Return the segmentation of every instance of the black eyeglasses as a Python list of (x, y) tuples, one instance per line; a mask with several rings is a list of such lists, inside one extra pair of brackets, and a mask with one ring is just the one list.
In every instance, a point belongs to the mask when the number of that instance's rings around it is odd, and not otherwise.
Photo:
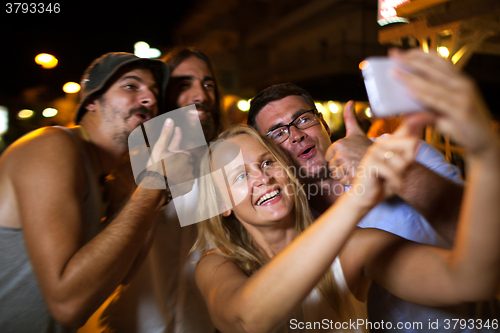
[(288, 124), (279, 127), (268, 132), (266, 136), (270, 138), (279, 144), (287, 140), (290, 134), (290, 127), (294, 126), (298, 129), (305, 129), (313, 126), (318, 123), (318, 118), (314, 109), (305, 111), (305, 112), (298, 116), (294, 119)]

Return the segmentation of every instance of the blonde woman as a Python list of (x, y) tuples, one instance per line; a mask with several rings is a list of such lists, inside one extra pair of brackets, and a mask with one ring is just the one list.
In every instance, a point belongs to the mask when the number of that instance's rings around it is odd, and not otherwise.
[[(496, 201), (500, 194), (500, 149), (497, 138), (490, 129), (486, 112), (470, 85), (465, 85), (462, 94), (470, 97), (468, 107), (456, 112), (446, 105), (437, 107), (433, 112), (412, 117), (409, 123), (418, 124), (436, 121), (440, 129), (468, 149), (469, 181), (463, 199), (456, 241), (452, 251), (413, 243), (381, 230), (356, 228), (357, 222), (378, 202), (390, 196), (401, 184), (403, 174), (412, 161), (416, 139), (410, 135), (414, 128), (406, 123), (392, 137), (380, 139), (369, 150), (360, 165), (365, 171), (362, 176), (355, 179), (352, 190), (340, 197), (336, 203), (312, 224), (304, 192), (288, 167), (287, 161), (281, 150), (263, 139), (253, 130), (240, 126), (229, 129), (217, 141), (237, 144), (241, 149), (244, 165), (226, 169), (226, 182), (210, 182), (209, 176), (202, 185), (207, 205), (213, 207), (219, 204), (216, 200), (224, 190), (229, 190), (233, 200), (240, 203), (220, 214), (199, 224), (199, 237), (196, 245), (208, 253), (199, 261), (196, 271), (197, 283), (206, 301), (213, 321), (222, 332), (257, 332), (310, 330), (335, 331), (366, 331), (371, 324), (356, 319), (366, 319), (363, 307), (371, 281), (375, 281), (394, 294), (409, 301), (431, 306), (441, 306), (492, 299), (498, 286), (500, 261), (500, 208)], [(420, 64), (422, 59), (405, 59), (410, 66), (416, 66), (418, 72), (413, 76), (399, 76), (419, 94), (433, 94), (423, 88), (443, 78)], [(218, 149), (216, 145), (206, 166), (208, 172), (217, 168), (217, 161), (224, 160), (225, 149)], [(429, 329), (428, 322), (415, 329)], [(441, 73), (452, 75), (446, 67)], [(479, 322), (466, 323), (478, 327)], [(492, 324), (498, 326), (497, 318)]]

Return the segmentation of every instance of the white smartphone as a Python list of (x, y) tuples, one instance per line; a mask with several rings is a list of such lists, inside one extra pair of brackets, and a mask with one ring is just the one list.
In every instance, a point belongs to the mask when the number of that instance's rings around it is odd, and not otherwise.
[(408, 93), (405, 86), (394, 77), (392, 73), (394, 69), (400, 67), (395, 61), (386, 57), (369, 57), (360, 64), (371, 109), (375, 116), (379, 118), (387, 117), (404, 113), (409, 113), (426, 109)]

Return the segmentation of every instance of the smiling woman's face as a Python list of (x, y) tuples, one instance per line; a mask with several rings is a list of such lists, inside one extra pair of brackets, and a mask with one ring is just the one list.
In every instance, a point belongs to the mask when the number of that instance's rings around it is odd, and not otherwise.
[[(228, 185), (227, 187), (236, 203), (233, 212), (240, 222), (256, 226), (266, 226), (276, 225), (276, 222), (294, 220), (289, 218), (293, 208), (294, 202), (293, 188), (286, 172), (267, 149), (256, 140), (248, 135), (240, 134), (225, 141), (239, 145), (245, 165), (230, 164), (225, 167)], [(213, 151), (213, 158), (224, 159), (222, 149)], [(221, 183), (216, 186), (223, 186)]]

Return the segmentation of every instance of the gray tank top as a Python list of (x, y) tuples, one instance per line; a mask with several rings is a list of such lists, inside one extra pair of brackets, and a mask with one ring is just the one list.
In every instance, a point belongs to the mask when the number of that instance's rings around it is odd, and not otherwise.
[[(76, 332), (76, 330), (64, 327), (56, 322), (51, 316), (40, 290), (25, 248), (22, 228), (10, 228), (0, 227), (0, 332), (4, 333), (39, 332)], [(83, 160), (85, 176), (85, 190), (83, 206), (83, 220), (86, 226), (86, 238), (87, 242), (99, 232), (101, 219), (104, 215), (104, 206), (102, 202), (99, 186), (95, 178), (91, 161), (85, 152), (80, 142), (71, 130), (63, 127), (55, 126), (66, 131), (77, 144)]]

